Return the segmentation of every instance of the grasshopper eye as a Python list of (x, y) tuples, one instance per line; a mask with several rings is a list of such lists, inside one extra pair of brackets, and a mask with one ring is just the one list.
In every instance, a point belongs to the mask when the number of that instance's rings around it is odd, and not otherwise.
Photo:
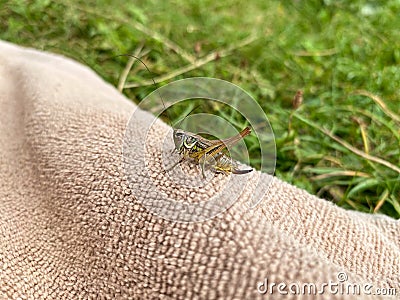
[(174, 131), (173, 135), (174, 141), (175, 139), (182, 140), (184, 135), (182, 132), (178, 131)]

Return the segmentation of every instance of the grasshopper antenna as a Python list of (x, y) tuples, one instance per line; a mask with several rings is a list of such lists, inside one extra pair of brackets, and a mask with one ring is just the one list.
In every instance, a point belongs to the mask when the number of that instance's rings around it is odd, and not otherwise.
[[(125, 56), (134, 58), (142, 64), (151, 75), (154, 75), (143, 61), (142, 59), (134, 55), (130, 54), (121, 54), (113, 57), (118, 57)], [(158, 94), (160, 98), (166, 113), (168, 118), (169, 125), (173, 128), (175, 128), (176, 127), (172, 124), (171, 119), (161, 95), (158, 90)], [(179, 120), (178, 127), (179, 127), (186, 118), (193, 113), (193, 111), (197, 109), (201, 105), (197, 105), (180, 121)], [(154, 79), (154, 77), (152, 77), (153, 84), (156, 88), (157, 86), (157, 85)]]
[[(153, 85), (157, 88), (157, 85), (154, 79), (154, 73), (150, 71), (150, 70), (147, 66), (142, 59), (134, 55), (130, 54), (122, 54), (120, 55), (114, 56), (114, 58), (117, 57), (125, 56), (127, 57), (131, 57), (135, 59), (140, 62), (153, 77), (150, 79), (153, 81)], [(167, 115), (169, 125), (173, 128), (172, 122), (164, 102), (162, 97), (159, 91), (156, 90), (160, 98), (163, 105), (165, 111)]]
[[(181, 119), (177, 125), (177, 127), (179, 127), (187, 117), (191, 115), (193, 112), (194, 111), (199, 107), (200, 107), (200, 105), (196, 105), (193, 109), (192, 108), (188, 114), (186, 114), (186, 115), (182, 120)], [(174, 128), (176, 127), (174, 126), (173, 126)]]

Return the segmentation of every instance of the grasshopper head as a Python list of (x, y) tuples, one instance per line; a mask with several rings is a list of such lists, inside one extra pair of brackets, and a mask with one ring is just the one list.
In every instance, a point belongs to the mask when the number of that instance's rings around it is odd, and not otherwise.
[(173, 138), (175, 146), (176, 149), (178, 150), (183, 146), (185, 134), (183, 133), (185, 132), (179, 129), (174, 129), (173, 132)]

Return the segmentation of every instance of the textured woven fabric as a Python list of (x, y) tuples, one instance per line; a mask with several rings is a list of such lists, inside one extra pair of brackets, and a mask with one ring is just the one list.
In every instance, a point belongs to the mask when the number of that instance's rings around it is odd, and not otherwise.
[[(211, 220), (194, 223), (171, 222), (151, 213), (137, 200), (152, 196), (148, 188), (148, 178), (140, 172), (133, 178), (134, 190), (126, 179), (122, 165), (122, 146), (126, 125), (136, 106), (87, 68), (65, 58), (0, 42), (0, 298), (11, 299), (220, 299), (290, 299), (298, 296), (279, 294), (275, 288), (273, 295), (259, 293), (269, 282), (291, 284), (338, 282), (338, 274), (349, 276), (346, 282), (363, 285), (369, 283), (376, 287), (395, 287), (400, 293), (400, 222), (387, 217), (347, 211), (266, 174), (252, 171), (249, 184), (232, 207)], [(246, 201), (253, 192), (251, 182), (259, 178), (271, 187), (255, 209), (247, 209)], [(134, 146), (140, 147), (146, 138), (140, 123), (152, 117), (148, 112), (139, 111), (136, 125)], [(168, 127), (160, 121), (155, 124), (152, 140), (162, 140)], [(219, 175), (202, 194), (212, 193), (222, 179)], [(173, 197), (181, 194), (180, 189), (164, 186), (166, 193)], [(317, 298), (331, 299), (333, 295), (326, 291)], [(162, 175), (160, 168), (153, 168), (155, 176)], [(353, 295), (337, 295), (338, 298), (352, 299)], [(379, 296), (372, 296), (367, 299), (383, 298)]]

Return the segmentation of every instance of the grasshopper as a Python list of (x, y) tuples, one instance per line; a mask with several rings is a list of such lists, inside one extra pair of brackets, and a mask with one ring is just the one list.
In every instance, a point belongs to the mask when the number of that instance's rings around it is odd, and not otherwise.
[[(191, 160), (200, 165), (203, 177), (206, 178), (204, 171), (208, 169), (215, 173), (222, 173), (228, 175), (229, 173), (238, 174), (245, 174), (250, 172), (254, 169), (239, 169), (238, 163), (229, 156), (226, 153), (227, 148), (232, 146), (251, 133), (250, 127), (246, 127), (238, 134), (230, 138), (222, 140), (210, 140), (196, 134), (178, 129), (173, 129), (173, 138), (175, 146), (175, 150), (182, 156), (181, 159), (166, 171), (170, 170), (185, 160)], [(134, 58), (144, 65), (144, 66), (150, 74), (151, 72), (145, 63), (138, 57), (129, 54), (117, 55), (120, 56), (128, 56)], [(165, 109), (165, 105), (160, 94), (161, 99)], [(153, 78), (153, 80), (154, 86), (156, 84)]]
[(182, 157), (176, 164), (172, 166), (169, 170), (185, 160), (191, 160), (200, 165), (203, 178), (205, 178), (204, 170), (209, 169), (215, 173), (222, 173), (226, 175), (230, 173), (237, 174), (245, 174), (251, 172), (253, 169), (239, 169), (237, 162), (231, 159), (225, 152), (227, 148), (234, 145), (243, 138), (251, 133), (250, 127), (247, 127), (238, 134), (225, 140), (210, 140), (196, 134), (178, 129), (173, 129), (173, 137), (175, 148)]

